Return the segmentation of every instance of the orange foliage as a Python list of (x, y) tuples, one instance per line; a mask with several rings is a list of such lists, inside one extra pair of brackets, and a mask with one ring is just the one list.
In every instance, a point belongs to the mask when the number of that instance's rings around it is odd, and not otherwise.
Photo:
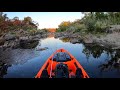
[(63, 22), (59, 25), (64, 26), (69, 26), (70, 24), (69, 20), (68, 22), (66, 21)]
[(21, 21), (19, 20), (15, 20), (14, 22), (13, 20), (13, 25), (21, 25)]
[(48, 28), (47, 30), (50, 32), (56, 32), (56, 28)]

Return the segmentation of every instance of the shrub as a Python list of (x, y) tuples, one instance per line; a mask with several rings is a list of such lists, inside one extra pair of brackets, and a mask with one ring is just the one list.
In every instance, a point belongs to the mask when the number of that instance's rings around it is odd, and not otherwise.
[(34, 30), (29, 30), (30, 35), (35, 35), (37, 32), (37, 30), (33, 29)]

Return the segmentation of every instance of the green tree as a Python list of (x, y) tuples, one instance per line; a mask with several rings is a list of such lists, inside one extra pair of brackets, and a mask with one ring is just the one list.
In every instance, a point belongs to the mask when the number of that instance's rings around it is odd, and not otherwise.
[(32, 18), (30, 17), (25, 17), (23, 21), (24, 22), (27, 24), (33, 23), (32, 22)]

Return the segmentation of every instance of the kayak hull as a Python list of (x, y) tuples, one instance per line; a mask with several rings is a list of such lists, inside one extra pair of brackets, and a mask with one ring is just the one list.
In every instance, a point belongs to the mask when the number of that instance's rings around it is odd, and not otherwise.
[(59, 52), (66, 53), (70, 56), (70, 60), (66, 61), (63, 61), (62, 63), (66, 65), (67, 65), (69, 74), (69, 78), (71, 78), (71, 76), (74, 76), (77, 72), (78, 67), (82, 72), (82, 78), (89, 78), (89, 77), (85, 70), (81, 65), (75, 58), (75, 57), (66, 50), (64, 49), (59, 49), (55, 51), (47, 60), (42, 67), (38, 72), (36, 76), (34, 77), (37, 78), (41, 78), (42, 77), (42, 73), (45, 69), (47, 71), (48, 75), (49, 78), (53, 78), (55, 75), (56, 66), (61, 63), (62, 62), (57, 61), (54, 61), (53, 58), (56, 54), (57, 53), (61, 53)]

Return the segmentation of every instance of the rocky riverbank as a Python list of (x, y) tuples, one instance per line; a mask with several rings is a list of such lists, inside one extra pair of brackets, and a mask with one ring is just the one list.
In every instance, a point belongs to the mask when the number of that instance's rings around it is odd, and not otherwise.
[(37, 52), (42, 51), (48, 49), (48, 47), (41, 47), (37, 48), (35, 47), (39, 44), (40, 45), (39, 41), (44, 38), (48, 37), (49, 33), (50, 32), (46, 32), (42, 31), (33, 35), (32, 35), (28, 32), (27, 32), (24, 30), (20, 30), (18, 31), (3, 33), (0, 37), (0, 78), (3, 78), (4, 75), (7, 74), (7, 69), (13, 65), (22, 64), (26, 63), (27, 61), (33, 59), (31, 58), (35, 58), (38, 55)]
[(64, 39), (65, 41), (65, 38), (70, 38), (68, 39), (67, 40), (67, 41), (73, 43), (73, 44), (78, 43), (82, 43), (80, 42), (87, 44), (91, 44), (95, 43), (101, 46), (103, 46), (107, 48), (116, 49), (120, 49), (120, 31), (119, 33), (120, 29), (120, 25), (112, 25), (110, 29), (108, 30), (107, 31), (107, 32), (102, 35), (100, 34), (97, 35), (89, 33), (87, 34), (82, 34), (78, 32), (77, 33), (69, 32), (56, 32), (55, 37), (56, 38), (62, 39), (62, 40)]
[(37, 33), (34, 35), (32, 35), (28, 32), (24, 30), (18, 30), (20, 31), (8, 32), (3, 34), (0, 38), (0, 48), (4, 50), (7, 48), (18, 49), (16, 48), (28, 49), (35, 48), (38, 44), (40, 39), (45, 38), (47, 37), (48, 33), (47, 31), (46, 33), (41, 31), (42, 32)]

